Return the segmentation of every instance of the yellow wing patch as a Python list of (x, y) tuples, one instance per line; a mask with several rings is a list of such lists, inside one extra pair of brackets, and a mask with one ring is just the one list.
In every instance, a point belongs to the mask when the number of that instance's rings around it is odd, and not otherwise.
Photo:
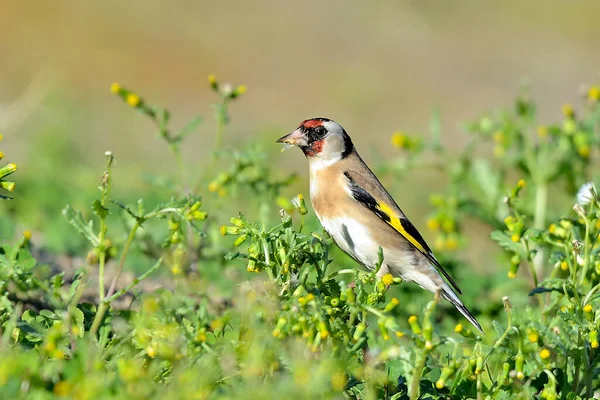
[(402, 235), (406, 239), (416, 248), (423, 253), (427, 254), (428, 252), (420, 242), (408, 232), (402, 224), (399, 217), (395, 215), (392, 209), (386, 204), (382, 202), (377, 202), (377, 208), (389, 218), (386, 222)]

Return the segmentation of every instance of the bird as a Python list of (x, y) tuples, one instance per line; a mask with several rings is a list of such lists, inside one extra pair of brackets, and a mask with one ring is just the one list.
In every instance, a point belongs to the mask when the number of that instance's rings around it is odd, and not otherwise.
[[(319, 117), (305, 120), (292, 132), (278, 139), (278, 143), (299, 147), (307, 158), (309, 166), (309, 181), (310, 199), (315, 213), (323, 227), (340, 249), (358, 263), (371, 270), (379, 267), (377, 274), (380, 278), (388, 273), (414, 283), (427, 290), (446, 299), (478, 330), (484, 334), (481, 325), (458, 297), (462, 292), (450, 275), (445, 271), (422, 236), (358, 153), (349, 135), (341, 125), (331, 119)], [(380, 247), (383, 252), (383, 262), (379, 265)]]

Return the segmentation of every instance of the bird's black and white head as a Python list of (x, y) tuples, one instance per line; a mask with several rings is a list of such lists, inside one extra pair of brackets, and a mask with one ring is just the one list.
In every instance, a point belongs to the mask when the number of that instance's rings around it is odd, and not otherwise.
[(322, 166), (330, 165), (341, 159), (345, 158), (353, 152), (354, 148), (353, 144), (349, 136), (341, 125), (332, 120), (325, 118), (313, 118), (303, 121), (297, 129), (289, 134), (277, 140), (277, 142), (297, 146), (302, 150), (311, 164)]

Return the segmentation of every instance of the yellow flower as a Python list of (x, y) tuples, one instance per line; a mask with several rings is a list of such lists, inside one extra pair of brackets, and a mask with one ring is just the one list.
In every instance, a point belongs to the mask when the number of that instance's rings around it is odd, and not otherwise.
[(508, 278), (512, 279), (516, 278), (516, 273), (512, 271), (509, 271), (508, 274)]
[(213, 74), (209, 74), (208, 79), (209, 84), (212, 86), (216, 84), (217, 82), (216, 76)]
[(404, 333), (400, 331), (396, 331), (395, 334), (398, 338), (400, 338), (404, 336)]
[(220, 189), (219, 184), (213, 181), (214, 182), (209, 183), (208, 188), (209, 191), (212, 192), (216, 192)]
[(593, 308), (591, 304), (588, 304), (584, 306), (583, 311), (586, 313), (591, 313), (593, 310)]
[(520, 179), (517, 184), (518, 187), (521, 188), (525, 187), (526, 183), (524, 179)]
[(129, 93), (126, 98), (126, 102), (132, 107), (138, 107), (141, 101), (140, 97), (137, 94), (133, 93)]
[(543, 348), (540, 352), (539, 354), (541, 358), (545, 360), (549, 358), (550, 358), (551, 354), (550, 350), (546, 349), (548, 348)]
[(331, 380), (331, 385), (334, 391), (340, 392), (343, 391), (347, 380), (346, 375), (343, 373), (337, 373), (332, 375)]
[(0, 132), (0, 141), (2, 141), (3, 137), (3, 136)]
[(494, 153), (495, 157), (500, 158), (502, 158), (505, 154), (506, 152), (504, 148), (500, 146), (495, 146), (494, 151)]
[(456, 325), (454, 331), (457, 333), (459, 333), (463, 331), (463, 325), (459, 323), (459, 324)]
[(54, 395), (58, 396), (59, 397), (64, 397), (68, 396), (71, 392), (72, 386), (71, 384), (65, 381), (61, 381), (57, 383), (56, 383), (53, 390)]
[(588, 91), (588, 99), (592, 101), (596, 101), (600, 100), (600, 88), (595, 86), (591, 87), (590, 87)]
[(519, 242), (521, 238), (520, 235), (516, 234), (514, 234), (511, 236), (511, 240), (516, 243), (517, 242)]
[(207, 339), (206, 331), (205, 329), (201, 329), (197, 334), (196, 336), (196, 340), (200, 342), (205, 342)]
[(220, 319), (216, 319), (212, 321), (211, 320), (210, 325), (211, 329), (216, 330), (222, 329), (224, 326), (224, 322)]
[(4, 154), (1, 150), (0, 152), (0, 159), (1, 161), (4, 157)]
[(434, 244), (434, 248), (437, 250), (443, 250), (445, 246), (445, 240), (443, 236), (438, 236), (435, 240)]
[(237, 95), (241, 95), (247, 92), (247, 86), (244, 84), (240, 85), (236, 88)]
[(532, 343), (537, 343), (539, 339), (539, 336), (537, 332), (533, 331), (528, 334), (528, 340)]
[(493, 141), (499, 144), (503, 143), (505, 140), (505, 136), (503, 132), (502, 131), (498, 131), (493, 134)]
[(591, 343), (591, 347), (595, 349), (597, 349), (599, 346), (599, 342), (597, 341), (592, 341)]
[(444, 218), (443, 222), (442, 223), (442, 228), (444, 232), (450, 233), (454, 231), (455, 231), (456, 225), (455, 221), (453, 219), (449, 218)]
[(556, 232), (557, 226), (555, 224), (551, 224), (548, 229), (549, 233), (554, 234)]
[(391, 143), (394, 147), (399, 148), (404, 148), (408, 147), (408, 139), (406, 135), (402, 133), (398, 132), (397, 132), (392, 135), (391, 139)]
[(445, 246), (447, 250), (455, 250), (458, 246), (458, 240), (453, 236), (449, 236), (446, 241)]
[(573, 117), (574, 115), (574, 111), (573, 107), (569, 104), (564, 104), (562, 107), (562, 112), (564, 116), (569, 117)]
[(175, 265), (171, 268), (171, 272), (175, 275), (177, 275), (181, 274), (182, 271), (180, 266), (179, 265)]
[(384, 285), (388, 286), (392, 284), (393, 282), (393, 278), (392, 274), (388, 273), (384, 275), (381, 280)]
[(583, 145), (577, 149), (579, 155), (584, 158), (589, 158), (590, 154), (590, 147), (587, 145)]
[(409, 324), (411, 324), (417, 321), (418, 319), (419, 318), (415, 315), (411, 315), (408, 319)]
[(149, 357), (154, 358), (156, 354), (156, 350), (153, 346), (149, 346), (146, 348), (146, 352)]
[(26, 230), (23, 232), (23, 236), (25, 240), (30, 240), (32, 236), (32, 234), (30, 230)]
[(548, 129), (546, 126), (542, 125), (539, 125), (537, 129), (537, 133), (540, 138), (546, 138), (548, 135)]
[(116, 82), (111, 85), (110, 89), (112, 93), (117, 94), (122, 91), (122, 87)]
[(440, 226), (439, 221), (435, 218), (429, 218), (427, 221), (427, 226), (430, 231), (435, 232), (439, 230)]
[(560, 264), (560, 266), (561, 270), (566, 271), (569, 269), (568, 263), (566, 261), (562, 261)]

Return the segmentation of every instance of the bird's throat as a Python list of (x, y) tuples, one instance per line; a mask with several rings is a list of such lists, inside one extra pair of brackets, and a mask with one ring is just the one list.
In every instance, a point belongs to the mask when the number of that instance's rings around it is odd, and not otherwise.
[(303, 152), (308, 157), (316, 156), (315, 155), (320, 153), (323, 149), (324, 144), (325, 140), (321, 139), (313, 142), (309, 144), (309, 145), (302, 148)]

